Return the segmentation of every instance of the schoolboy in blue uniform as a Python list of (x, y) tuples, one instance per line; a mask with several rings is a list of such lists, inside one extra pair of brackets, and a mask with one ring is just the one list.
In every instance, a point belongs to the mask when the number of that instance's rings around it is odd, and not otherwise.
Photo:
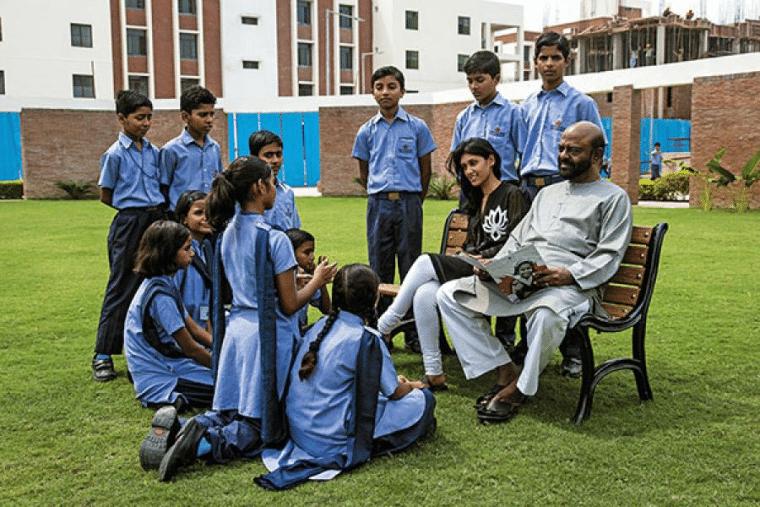
[(100, 317), (94, 356), (91, 365), (94, 379), (103, 382), (113, 380), (116, 376), (111, 355), (122, 353), (125, 317), (132, 299), (142, 280), (134, 271), (135, 257), (140, 238), (149, 225), (163, 216), (165, 199), (160, 191), (159, 180), (159, 150), (144, 137), (150, 128), (152, 117), (152, 103), (146, 96), (133, 91), (119, 91), (116, 101), (117, 116), (122, 128), (118, 140), (105, 152), (100, 161), (101, 173), (99, 181), (101, 202), (118, 210), (111, 224), (108, 237), (108, 253), (110, 272)]
[(295, 203), (295, 197), (292, 188), (277, 178), (283, 162), (283, 141), (279, 136), (269, 131), (263, 130), (252, 133), (249, 139), (249, 148), (250, 154), (264, 160), (272, 169), (275, 187), (277, 191), (274, 206), (264, 212), (264, 220), (271, 225), (275, 225), (285, 231), (293, 228), (297, 229), (301, 227), (301, 221)]
[[(596, 125), (603, 131), (603, 127), (596, 103), (592, 98), (572, 87), (564, 81), (564, 72), (570, 62), (569, 53), (569, 44), (566, 38), (554, 32), (546, 32), (535, 43), (535, 64), (542, 78), (542, 88), (528, 97), (522, 105), (524, 121), (527, 132), (523, 150), (523, 157), (521, 165), (521, 186), (532, 201), (543, 187), (565, 180), (559, 173), (558, 160), (560, 138), (566, 128), (580, 121), (588, 121)], [(581, 375), (580, 343), (571, 336), (559, 347), (564, 357), (561, 367), (562, 374), (577, 377)], [(524, 339), (520, 346), (520, 354), (526, 350)]]
[(464, 65), (468, 86), (475, 100), (457, 115), (450, 151), (454, 151), (461, 142), (473, 137), (486, 139), (501, 156), (501, 180), (519, 182), (516, 164), (523, 141), (524, 129), (521, 110), (518, 106), (511, 103), (498, 92), (497, 87), (500, 81), (500, 63), (496, 53), (484, 50), (472, 54)]
[(542, 88), (528, 97), (522, 105), (523, 115), (526, 131), (526, 137), (522, 153), (522, 160), (520, 172), (522, 185), (532, 201), (542, 187), (564, 180), (559, 174), (558, 161), (558, 149), (560, 138), (566, 128), (580, 121), (590, 121), (604, 131), (596, 103), (592, 98), (574, 88), (564, 81), (564, 72), (570, 62), (569, 53), (569, 44), (566, 38), (554, 32), (546, 32), (535, 43), (535, 63), (542, 80)]
[[(358, 160), (360, 179), (368, 194), (367, 222), (368, 255), (370, 266), (378, 275), (382, 283), (393, 283), (397, 257), (401, 281), (421, 253), (422, 239), (422, 203), (427, 193), (431, 172), (431, 154), (437, 147), (428, 128), (424, 121), (407, 113), (398, 105), (405, 92), (404, 76), (396, 67), (389, 66), (376, 69), (371, 79), (373, 94), (380, 108), (379, 112), (365, 123), (358, 131), (351, 156)], [(383, 301), (380, 310), (387, 306), (387, 301)]]
[(208, 135), (213, 126), (215, 116), (214, 107), (217, 98), (208, 90), (197, 85), (185, 89), (180, 98), (181, 116), (185, 126), (181, 134), (164, 145), (160, 153), (161, 187), (167, 198), (170, 210), (174, 212), (179, 197), (187, 190), (198, 190), (208, 193), (215, 175), (223, 170), (219, 144)]

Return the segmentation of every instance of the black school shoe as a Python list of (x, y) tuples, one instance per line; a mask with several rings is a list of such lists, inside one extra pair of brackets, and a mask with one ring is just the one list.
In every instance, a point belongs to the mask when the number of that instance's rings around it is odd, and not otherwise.
[(152, 427), (151, 429), (141, 444), (139, 455), (142, 468), (147, 471), (153, 469), (158, 469), (164, 456), (169, 448), (173, 445), (180, 428), (176, 407), (168, 405), (157, 410), (152, 420)]
[(94, 356), (91, 363), (92, 375), (93, 379), (100, 382), (105, 382), (114, 380), (116, 376), (112, 359), (110, 356), (106, 359), (98, 359)]
[(561, 364), (560, 371), (562, 376), (568, 376), (572, 378), (579, 378), (582, 373), (582, 363), (581, 359), (574, 357), (565, 357)]
[(167, 482), (170, 481), (180, 468), (188, 466), (194, 463), (197, 457), (197, 451), (198, 445), (205, 432), (206, 428), (197, 422), (195, 418), (191, 418), (182, 428), (177, 436), (176, 441), (166, 453), (161, 461), (159, 468), (159, 480)]

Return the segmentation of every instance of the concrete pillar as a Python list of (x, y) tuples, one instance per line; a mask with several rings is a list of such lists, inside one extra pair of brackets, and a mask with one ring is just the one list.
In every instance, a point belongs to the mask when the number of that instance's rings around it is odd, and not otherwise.
[(612, 35), (613, 69), (616, 70), (625, 68), (625, 64), (623, 55), (624, 51), (622, 35), (621, 33), (616, 33)]
[(709, 33), (707, 29), (704, 29), (700, 35), (699, 58), (703, 58), (708, 51), (709, 47)]
[(632, 203), (638, 203), (639, 197), (639, 190), (638, 186), (640, 161), (640, 132), (641, 110), (641, 91), (634, 89), (632, 85), (614, 87), (613, 92), (612, 119), (613, 119), (611, 156), (612, 176), (612, 182), (626, 190)]
[(662, 65), (666, 63), (665, 59), (666, 43), (666, 36), (665, 38), (666, 31), (664, 25), (657, 25), (656, 44), (656, 65)]
[(575, 75), (577, 75), (587, 72), (586, 65), (585, 66), (588, 41), (589, 40), (581, 38), (583, 39), (578, 39), (578, 44), (574, 70)]

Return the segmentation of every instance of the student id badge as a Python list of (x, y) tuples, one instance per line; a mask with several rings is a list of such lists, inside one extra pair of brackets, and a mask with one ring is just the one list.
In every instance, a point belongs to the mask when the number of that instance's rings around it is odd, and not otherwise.
[(200, 305), (199, 310), (200, 316), (200, 320), (201, 322), (205, 322), (209, 320), (209, 306), (207, 305)]

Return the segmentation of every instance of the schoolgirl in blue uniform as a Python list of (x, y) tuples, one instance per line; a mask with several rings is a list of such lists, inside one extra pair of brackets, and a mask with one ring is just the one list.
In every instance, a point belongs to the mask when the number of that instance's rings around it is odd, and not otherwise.
[(276, 193), (271, 168), (257, 157), (245, 156), (237, 159), (215, 179), (207, 204), (208, 220), (217, 231), (228, 221), (221, 240), (221, 255), (223, 268), (232, 292), (232, 304), (222, 343), (212, 410), (189, 420), (181, 429), (176, 441), (163, 458), (159, 470), (159, 480), (170, 480), (179, 468), (195, 461), (196, 457), (203, 456), (210, 463), (223, 463), (238, 457), (250, 458), (259, 455), (264, 444), (283, 439), (285, 429), (281, 404), (294, 350), (300, 340), (295, 314), (313, 295), (319, 287), (331, 281), (336, 269), (325, 260), (316, 267), (313, 278), (300, 291), (295, 287), (296, 262), (291, 243), (283, 232), (273, 228), (264, 222), (263, 212), (273, 206)]
[(160, 191), (159, 178), (159, 150), (144, 137), (150, 128), (152, 117), (152, 103), (146, 96), (133, 91), (120, 91), (117, 96), (116, 105), (117, 116), (122, 128), (118, 139), (103, 155), (100, 162), (101, 172), (98, 184), (100, 188), (100, 200), (105, 204), (118, 210), (111, 224), (108, 237), (108, 254), (110, 274), (104, 297), (98, 328), (94, 355), (91, 364), (93, 378), (98, 381), (109, 381), (116, 378), (111, 355), (121, 353), (124, 333), (124, 322), (128, 308), (142, 279), (140, 275), (134, 273), (135, 256), (140, 239), (149, 225), (164, 215), (164, 197)]
[[(299, 229), (289, 229), (285, 231), (293, 246), (298, 267), (298, 273), (297, 278), (299, 286), (307, 283), (311, 278), (316, 266), (314, 254), (315, 246), (315, 239), (313, 235), (306, 231)], [(298, 311), (298, 318), (299, 328), (302, 335), (308, 330), (308, 306), (313, 306), (317, 308), (324, 314), (329, 313), (331, 305), (329, 293), (326, 287), (321, 287), (309, 301), (309, 304), (305, 306)], [(319, 262), (324, 259), (320, 255)]]
[(213, 380), (210, 373), (211, 356), (207, 348), (211, 346), (211, 335), (192, 320), (186, 310), (172, 279), (175, 272), (190, 265), (193, 255), (190, 232), (187, 228), (173, 221), (161, 220), (151, 225), (141, 239), (135, 267), (136, 272), (145, 277), (133, 299), (127, 314), (124, 338), (126, 358), (137, 396), (144, 406), (152, 406), (177, 403), (179, 397), (182, 405), (197, 407), (210, 407), (213, 394)]
[(338, 270), (333, 286), (333, 309), (328, 317), (321, 319), (309, 332), (299, 348), (291, 373), (286, 409), (291, 438), (282, 449), (266, 449), (262, 457), (265, 465), (272, 472), (254, 479), (258, 485), (271, 489), (286, 489), (311, 478), (327, 480), (366, 461), (372, 456), (400, 451), (413, 443), (435, 425), (433, 395), (418, 382), (409, 382), (402, 376), (397, 376), (392, 360), (378, 333), (365, 325), (374, 320), (379, 278), (367, 265), (353, 264)]
[(210, 296), (212, 283), (209, 265), (212, 254), (210, 241), (206, 238), (213, 232), (205, 216), (206, 193), (199, 191), (186, 191), (178, 198), (175, 214), (177, 221), (187, 227), (190, 231), (192, 248), (194, 253), (191, 264), (187, 268), (178, 270), (174, 276), (173, 280), (182, 297), (186, 309), (194, 321), (201, 326), (208, 329)]

